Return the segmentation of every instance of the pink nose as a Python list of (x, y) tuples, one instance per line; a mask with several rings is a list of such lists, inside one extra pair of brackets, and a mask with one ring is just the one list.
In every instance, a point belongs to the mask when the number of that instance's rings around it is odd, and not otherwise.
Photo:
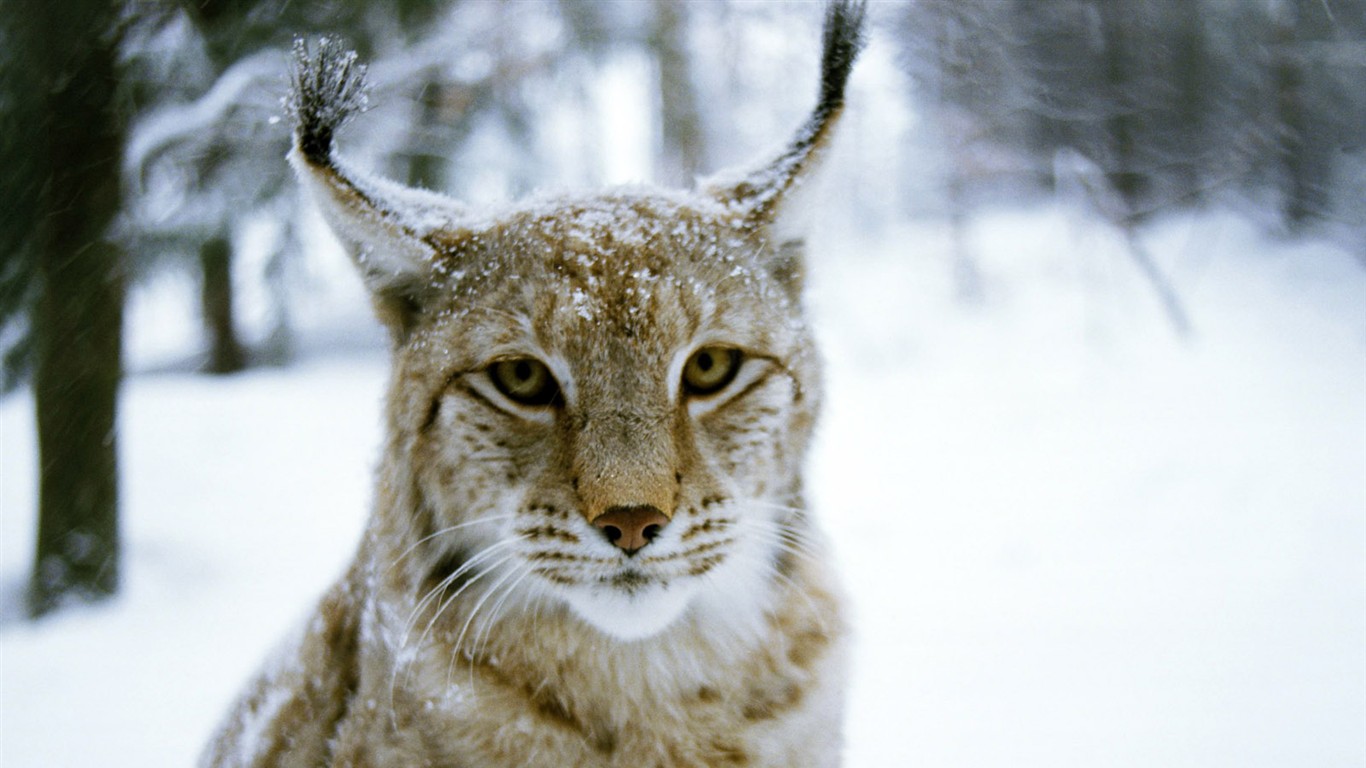
[(669, 518), (654, 506), (641, 505), (637, 506), (620, 506), (611, 508), (593, 520), (593, 525), (601, 530), (609, 541), (630, 556), (650, 543), (669, 522)]

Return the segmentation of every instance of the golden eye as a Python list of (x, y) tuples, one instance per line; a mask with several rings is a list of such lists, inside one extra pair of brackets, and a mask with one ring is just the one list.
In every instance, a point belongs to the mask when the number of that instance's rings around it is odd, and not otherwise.
[(505, 396), (519, 404), (533, 406), (544, 406), (556, 404), (560, 401), (560, 387), (545, 364), (532, 358), (514, 358), (495, 362), (488, 369), (489, 375), (496, 388)]
[(733, 380), (739, 369), (741, 361), (741, 353), (737, 349), (721, 346), (708, 346), (700, 349), (691, 356), (685, 365), (682, 376), (683, 388), (688, 394), (703, 396), (713, 394), (721, 390)]

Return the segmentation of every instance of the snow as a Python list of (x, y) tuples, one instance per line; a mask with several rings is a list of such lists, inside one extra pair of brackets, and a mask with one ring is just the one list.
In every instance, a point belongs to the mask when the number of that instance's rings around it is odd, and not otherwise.
[(1036, 212), (990, 217), (968, 234), (981, 250), (987, 304), (967, 312), (943, 304), (950, 282), (942, 253), (888, 252), (859, 267), (857, 300), (828, 261), (815, 278), (833, 289), (819, 297), (832, 384), (827, 423), (814, 467), (817, 502), (835, 531), (859, 606), (860, 641), (849, 737), (848, 765), (1051, 766), (1366, 765), (1366, 312), (1362, 263), (1327, 246), (1267, 240), (1238, 220), (1216, 217), (1163, 223), (1148, 238), (1186, 292), (1196, 336), (1183, 345), (1164, 326), (1157, 302), (1107, 232), (1091, 225), (1085, 249), (1072, 248), (1077, 224)]
[[(1172, 334), (1157, 298), (1112, 231), (1064, 208), (1045, 206), (979, 214), (962, 235), (981, 274), (982, 296), (974, 302), (955, 300), (950, 235), (938, 223), (910, 223), (871, 238), (832, 229), (812, 245), (811, 304), (829, 365), (827, 404), (810, 470), (811, 497), (834, 540), (855, 606), (858, 635), (847, 734), (846, 766), (1341, 766), (1366, 765), (1366, 269), (1351, 254), (1325, 241), (1272, 238), (1235, 214), (1215, 212), (1170, 217), (1143, 230), (1144, 242), (1181, 297), (1195, 330), (1185, 341)], [(368, 506), (387, 362), (380, 346), (353, 344), (343, 350), (312, 354), (295, 367), (217, 379), (139, 366), (124, 386), (122, 424), (125, 567), (122, 594), (107, 605), (69, 610), (32, 624), (20, 617), (31, 544), (35, 460), (29, 395), (0, 399), (0, 766), (188, 766), (246, 679), (300, 620), (355, 547)], [(140, 336), (169, 337), (133, 316), (131, 350)]]
[(380, 395), (385, 376), (381, 359), (336, 360), (218, 380), (185, 374), (149, 374), (132, 377), (123, 391), (122, 439), (125, 564), (122, 594), (108, 606), (72, 610), (31, 625), (18, 616), (33, 534), (34, 465), (31, 402), (25, 395), (0, 402), (0, 453), (4, 477), (0, 487), (0, 586), (4, 587), (0, 637), (0, 764), (7, 768), (105, 765), (190, 766), (232, 697), (340, 570), (357, 541), (370, 495), (371, 470), (380, 432)]
[(243, 58), (227, 68), (202, 97), (188, 104), (173, 104), (161, 107), (139, 121), (132, 132), (124, 158), (124, 173), (129, 178), (141, 178), (141, 170), (158, 153), (177, 143), (184, 142), (211, 131), (241, 104), (244, 92), (265, 82), (281, 77), (284, 71), (282, 58), (277, 50), (267, 49)]

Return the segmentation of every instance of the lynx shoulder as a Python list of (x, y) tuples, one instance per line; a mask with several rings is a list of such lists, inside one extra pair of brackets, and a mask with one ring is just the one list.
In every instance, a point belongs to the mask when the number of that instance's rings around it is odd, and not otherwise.
[(338, 44), (298, 45), (291, 110), (295, 128), (294, 168), (359, 268), (393, 340), (386, 435), (371, 519), (354, 561), (299, 633), (246, 691), (203, 756), (205, 766), (834, 766), (840, 761), (846, 627), (838, 587), (803, 499), (802, 467), (821, 398), (819, 361), (802, 308), (802, 239), (792, 201), (828, 145), (863, 33), (863, 3), (844, 1), (827, 6), (818, 105), (784, 152), (753, 170), (714, 178), (687, 192), (632, 189), (524, 201), (495, 216), (474, 214), (456, 201), (375, 178), (349, 166), (335, 149), (336, 130), (364, 106), (364, 67)]

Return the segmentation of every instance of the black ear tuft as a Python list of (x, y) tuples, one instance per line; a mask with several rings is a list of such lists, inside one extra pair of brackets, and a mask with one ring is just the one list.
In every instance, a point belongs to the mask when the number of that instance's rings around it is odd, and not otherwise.
[(824, 23), (821, 86), (818, 111), (828, 113), (839, 109), (843, 104), (845, 87), (856, 58), (866, 43), (865, 21), (866, 17), (866, 0), (835, 0), (827, 5)]
[(293, 47), (294, 60), (291, 75), (291, 91), (286, 103), (287, 114), (292, 118), (297, 145), (304, 158), (312, 163), (326, 166), (331, 164), (332, 141), (335, 131), (356, 114), (365, 110), (368, 104), (365, 64), (359, 63), (357, 54), (338, 40), (325, 37), (318, 40), (313, 51), (303, 38), (296, 38)]
[(807, 172), (822, 153), (843, 108), (846, 86), (855, 61), (865, 43), (866, 0), (831, 0), (826, 6), (823, 31), (819, 98), (813, 111), (781, 155), (757, 169), (736, 175), (721, 174), (704, 183), (703, 190), (728, 205), (736, 206), (753, 220), (773, 222), (788, 193), (800, 185)]

